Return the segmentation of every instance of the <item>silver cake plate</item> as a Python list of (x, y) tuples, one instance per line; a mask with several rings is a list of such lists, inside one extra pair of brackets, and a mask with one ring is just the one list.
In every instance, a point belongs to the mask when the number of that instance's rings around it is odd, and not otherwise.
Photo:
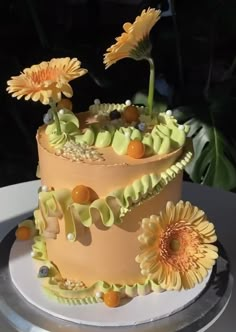
[[(182, 310), (168, 317), (156, 321), (135, 326), (123, 327), (109, 327), (109, 331), (116, 332), (171, 332), (187, 332), (204, 331), (208, 328), (218, 319), (225, 309), (230, 299), (233, 287), (233, 277), (230, 271), (230, 266), (228, 258), (223, 247), (219, 243), (219, 258), (211, 276), (210, 282), (195, 302)], [(9, 256), (12, 244), (15, 240), (14, 231), (11, 231), (0, 244), (1, 259), (0, 264), (0, 321), (2, 316), (9, 325), (9, 330), (4, 329), (4, 332), (12, 331), (49, 332), (86, 332), (90, 331), (99, 332), (104, 332), (104, 327), (85, 326), (76, 324), (53, 317), (28, 303), (20, 293), (16, 289), (12, 283), (8, 268)]]

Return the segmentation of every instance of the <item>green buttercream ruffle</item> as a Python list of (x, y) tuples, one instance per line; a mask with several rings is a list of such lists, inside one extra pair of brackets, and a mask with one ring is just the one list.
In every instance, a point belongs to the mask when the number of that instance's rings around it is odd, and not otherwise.
[(71, 234), (68, 238), (69, 241), (75, 241), (77, 236), (76, 225), (77, 220), (85, 227), (89, 227), (96, 221), (99, 216), (104, 226), (111, 227), (112, 225), (121, 223), (124, 216), (131, 208), (145, 200), (159, 194), (169, 182), (171, 182), (184, 168), (190, 161), (192, 156), (192, 152), (185, 152), (181, 160), (176, 163), (160, 174), (151, 173), (143, 176), (124, 188), (121, 188), (109, 193), (107, 197), (97, 199), (90, 204), (82, 204), (74, 203), (71, 196), (71, 191), (67, 189), (62, 189), (54, 191), (39, 193), (40, 210), (35, 210), (35, 220), (36, 226), (41, 235), (50, 223), (50, 216), (55, 216), (59, 218), (64, 216), (66, 235)]
[(38, 260), (46, 261), (48, 259), (47, 254), (46, 244), (44, 238), (41, 236), (35, 236), (34, 239), (34, 244), (32, 246), (33, 257)]
[(64, 289), (54, 282), (53, 278), (49, 277), (43, 279), (43, 288), (47, 295), (51, 298), (58, 301), (60, 303), (73, 305), (84, 304), (90, 304), (102, 302), (102, 298), (96, 296), (97, 293), (105, 293), (112, 290), (120, 292), (122, 297), (129, 296), (127, 297), (133, 298), (137, 296), (143, 296), (148, 294), (151, 292), (155, 292), (160, 293), (164, 291), (159, 284), (154, 281), (148, 279), (143, 283), (136, 283), (132, 285), (109, 284), (109, 283), (102, 281), (98, 281), (91, 286), (83, 288), (79, 290), (68, 289)]

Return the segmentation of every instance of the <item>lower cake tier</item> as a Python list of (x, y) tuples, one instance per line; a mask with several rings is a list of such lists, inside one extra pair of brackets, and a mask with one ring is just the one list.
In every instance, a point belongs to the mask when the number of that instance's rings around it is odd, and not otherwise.
[(80, 226), (77, 232), (77, 236), (76, 240), (72, 242), (68, 241), (65, 227), (66, 223), (63, 217), (59, 222), (60, 229), (56, 239), (46, 238), (46, 247), (48, 260), (54, 264), (58, 269), (63, 277), (72, 280), (82, 280), (88, 287), (100, 280), (110, 283), (121, 284), (128, 284), (143, 283), (145, 278), (141, 273), (140, 266), (135, 260), (140, 250), (140, 243), (138, 238), (141, 233), (141, 222), (143, 218), (148, 218), (153, 214), (157, 215), (166, 205), (167, 201), (178, 202), (181, 196), (182, 178), (182, 172), (177, 177), (170, 182), (160, 193), (144, 201), (130, 210), (123, 218), (122, 223), (112, 225), (112, 227), (106, 227), (100, 222), (93, 223), (90, 227), (86, 227)]

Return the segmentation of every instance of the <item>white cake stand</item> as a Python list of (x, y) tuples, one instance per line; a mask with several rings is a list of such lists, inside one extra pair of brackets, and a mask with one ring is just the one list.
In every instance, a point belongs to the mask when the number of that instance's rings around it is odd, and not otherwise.
[[(138, 325), (118, 327), (117, 326), (109, 327), (109, 332), (155, 332), (187, 332), (204, 331), (215, 322), (224, 310), (228, 303), (232, 291), (233, 283), (233, 279), (229, 269), (229, 263), (223, 248), (220, 246), (220, 256), (214, 269), (208, 284), (195, 300), (192, 304), (188, 304), (185, 308), (175, 313), (168, 317)], [(39, 309), (26, 300), (18, 291), (11, 281), (8, 265), (9, 261), (9, 256), (14, 240), (14, 232), (10, 232), (0, 245), (1, 258), (0, 267), (0, 312), (8, 321), (15, 331), (46, 332), (46, 331), (55, 332), (86, 332), (90, 331), (99, 332), (104, 332), (104, 326), (88, 326), (54, 317), (46, 312)], [(78, 306), (78, 311), (82, 307)], [(22, 271), (25, 268), (23, 264)], [(108, 311), (107, 315), (111, 315)], [(24, 274), (27, 275), (27, 270)], [(110, 309), (102, 307), (104, 309)]]

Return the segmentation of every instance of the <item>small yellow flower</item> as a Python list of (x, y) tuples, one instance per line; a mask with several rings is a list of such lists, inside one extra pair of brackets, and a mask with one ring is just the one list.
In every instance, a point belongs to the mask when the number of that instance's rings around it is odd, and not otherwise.
[(80, 68), (80, 61), (75, 58), (71, 59), (67, 56), (66, 58), (52, 59), (49, 61), (44, 61), (37, 65), (34, 65), (29, 68), (24, 69), (22, 73), (18, 76), (14, 76), (6, 83), (8, 84), (7, 91), (12, 94), (13, 97), (21, 98), (24, 96), (26, 100), (32, 99), (34, 101), (39, 101), (44, 104), (49, 104), (50, 101), (58, 102), (61, 98), (62, 92), (67, 97), (72, 97), (73, 93), (71, 86), (68, 82), (87, 73), (87, 69)]
[(175, 206), (172, 202), (168, 202), (165, 210), (161, 212), (159, 216), (154, 215), (149, 218), (142, 219), (143, 232), (139, 237), (141, 253), (135, 259), (140, 265), (141, 273), (152, 280), (156, 280), (164, 290), (177, 290), (193, 288), (196, 284), (201, 283), (215, 263), (218, 256), (218, 248), (213, 244), (217, 239), (215, 232), (214, 225), (208, 221), (204, 212), (187, 202), (180, 201)]
[(111, 65), (124, 58), (129, 57), (139, 60), (149, 56), (151, 49), (151, 45), (149, 41), (149, 34), (152, 28), (155, 24), (160, 18), (161, 11), (151, 8), (146, 9), (148, 10), (143, 10), (140, 16), (136, 17), (135, 22), (132, 24), (128, 22), (123, 25), (124, 33), (123, 31), (122, 35), (116, 38), (116, 43), (106, 50), (108, 51), (104, 56), (104, 63), (106, 66), (106, 68), (110, 67)]

